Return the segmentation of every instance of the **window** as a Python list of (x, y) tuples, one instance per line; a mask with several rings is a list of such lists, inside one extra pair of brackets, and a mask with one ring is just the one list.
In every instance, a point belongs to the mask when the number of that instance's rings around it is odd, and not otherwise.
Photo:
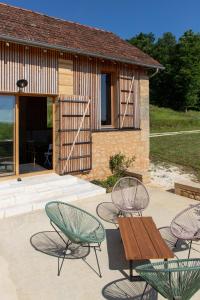
[(112, 124), (111, 115), (111, 74), (107, 73), (102, 73), (101, 76), (101, 125), (110, 125)]
[(15, 118), (15, 97), (13, 96), (5, 96), (1, 95), (0, 98), (0, 176), (13, 175), (15, 171), (14, 150), (14, 140)]

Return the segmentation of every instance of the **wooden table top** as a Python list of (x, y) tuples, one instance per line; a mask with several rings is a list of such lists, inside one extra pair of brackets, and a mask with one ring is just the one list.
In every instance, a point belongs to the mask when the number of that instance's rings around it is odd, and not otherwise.
[(124, 247), (126, 259), (129, 260), (134, 260), (157, 259), (164, 259), (173, 258), (174, 256), (173, 252), (169, 248), (163, 239), (152, 218), (153, 217), (119, 217), (118, 221), (120, 232)]

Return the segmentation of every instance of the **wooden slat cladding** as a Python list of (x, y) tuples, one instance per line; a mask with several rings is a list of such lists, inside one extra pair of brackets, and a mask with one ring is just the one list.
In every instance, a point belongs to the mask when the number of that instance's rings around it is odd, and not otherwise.
[(60, 156), (59, 160), (60, 168), (59, 174), (63, 174), (90, 170), (92, 166), (91, 163), (91, 125), (90, 110), (90, 106), (89, 106), (82, 126), (75, 145), (71, 156), (68, 162), (67, 161), (71, 148), (79, 127), (85, 110), (87, 106), (88, 101), (88, 97), (80, 96), (62, 95), (64, 96), (60, 96), (60, 126), (59, 131), (60, 139), (59, 137)]
[(96, 59), (92, 59), (79, 57), (74, 60), (74, 93), (77, 95), (83, 96), (90, 97), (91, 101), (91, 119), (92, 129), (96, 130), (101, 128), (100, 113), (100, 100), (101, 90), (100, 84), (101, 80), (100, 76), (101, 70), (101, 63)]
[(100, 60), (100, 59), (74, 55), (69, 53), (61, 53), (56, 51), (24, 46), (10, 43), (7, 46), (5, 42), (0, 42), (0, 92), (19, 92), (16, 83), (18, 79), (24, 79), (28, 80), (28, 86), (22, 91), (26, 93), (56, 95), (60, 94), (75, 95), (82, 97), (89, 97), (91, 100), (91, 126), (92, 130), (101, 130), (101, 72), (106, 72), (111, 73), (113, 80), (112, 92), (113, 96), (112, 106), (113, 120), (113, 127), (120, 127), (122, 122), (123, 114), (125, 110), (128, 93), (131, 81), (127, 78), (135, 76), (133, 92), (131, 95), (124, 122), (123, 127), (131, 127), (140, 128), (139, 111), (139, 90), (138, 86), (139, 78), (139, 73), (134, 66), (126, 65), (120, 63)]
[(101, 61), (97, 59), (90, 59), (82, 57), (77, 57), (74, 61), (74, 94), (82, 96), (89, 96), (91, 99), (91, 122), (92, 130), (101, 130), (101, 117), (100, 113), (101, 103), (101, 72), (106, 72), (111, 73), (113, 79), (114, 85), (112, 86), (113, 100), (112, 110), (113, 116), (113, 125), (116, 127), (121, 127), (122, 120), (124, 111), (125, 111), (128, 94), (132, 78), (134, 75), (134, 82), (130, 99), (129, 101), (130, 103), (127, 108), (126, 115), (124, 121), (123, 128), (129, 127), (134, 128), (140, 128), (139, 111), (139, 91), (138, 87), (139, 77), (139, 71), (135, 67), (121, 64), (114, 64), (113, 62)]
[(25, 93), (44, 94), (57, 94), (57, 56), (56, 52), (52, 51), (48, 51), (48, 52), (38, 48), (31, 48), (15, 44), (7, 44), (3, 42), (0, 42), (0, 92), (18, 92), (18, 88), (16, 84), (18, 79), (26, 79), (28, 82), (28, 86), (23, 90)]
[[(123, 128), (130, 127), (134, 127), (135, 120), (135, 116), (134, 111), (135, 111), (134, 92), (134, 83), (132, 87), (131, 88), (131, 84), (134, 76), (134, 80), (136, 79), (134, 70), (126, 68), (121, 68), (119, 77), (120, 83), (120, 110), (119, 114), (120, 124), (120, 128), (123, 127)], [(129, 101), (128, 101), (128, 97), (129, 97)], [(128, 102), (128, 104), (127, 105), (127, 100)]]
[(62, 94), (73, 95), (73, 60), (58, 59), (58, 90), (59, 94)]

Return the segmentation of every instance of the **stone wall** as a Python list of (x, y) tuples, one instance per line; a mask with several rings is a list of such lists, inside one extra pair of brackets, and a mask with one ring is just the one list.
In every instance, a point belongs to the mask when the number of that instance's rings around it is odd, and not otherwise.
[(90, 179), (102, 179), (106, 177), (111, 174), (109, 168), (109, 160), (111, 156), (120, 152), (124, 154), (129, 157), (135, 156), (135, 160), (133, 166), (134, 172), (147, 173), (149, 166), (149, 81), (147, 75), (141, 75), (139, 83), (140, 103), (140, 130), (128, 130), (112, 131), (92, 132), (92, 171), (87, 175), (83, 175)]
[(188, 182), (183, 182), (179, 183), (175, 183), (175, 193), (179, 195), (193, 199), (200, 201), (200, 183)]

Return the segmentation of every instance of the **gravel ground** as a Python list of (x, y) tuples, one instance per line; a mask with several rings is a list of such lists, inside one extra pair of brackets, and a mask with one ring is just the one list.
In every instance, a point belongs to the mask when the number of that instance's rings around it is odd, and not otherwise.
[(182, 167), (175, 166), (168, 164), (165, 163), (161, 164), (155, 163), (157, 164), (151, 163), (150, 166), (151, 182), (156, 185), (158, 185), (162, 187), (167, 190), (169, 189), (173, 189), (174, 187), (174, 182), (187, 181), (197, 181), (197, 180), (196, 176), (192, 174), (186, 173), (180, 168)]

